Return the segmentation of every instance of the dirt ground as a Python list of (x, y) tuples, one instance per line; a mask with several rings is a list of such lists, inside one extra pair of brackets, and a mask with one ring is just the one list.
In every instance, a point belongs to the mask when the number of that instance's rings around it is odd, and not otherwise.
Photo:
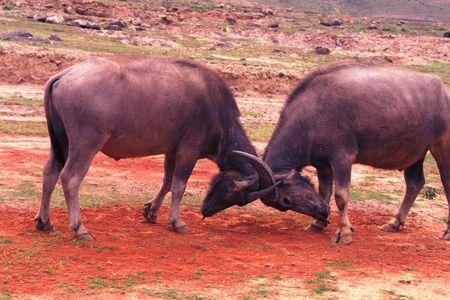
[[(0, 292), (32, 298), (73, 297), (98, 297), (108, 299), (113, 295), (126, 295), (131, 298), (221, 298), (225, 296), (238, 299), (311, 297), (320, 298), (345, 298), (353, 296), (362, 299), (366, 296), (382, 299), (449, 299), (448, 280), (450, 276), (450, 254), (447, 243), (436, 238), (444, 224), (430, 221), (427, 214), (414, 214), (408, 218), (407, 227), (399, 234), (384, 233), (377, 228), (392, 215), (395, 206), (387, 207), (376, 202), (352, 203), (350, 217), (356, 229), (353, 244), (346, 246), (333, 246), (329, 239), (336, 227), (337, 212), (334, 207), (329, 228), (322, 234), (313, 234), (302, 231), (311, 218), (290, 213), (279, 213), (260, 204), (251, 205), (242, 209), (234, 208), (203, 221), (196, 201), (183, 205), (182, 216), (189, 226), (190, 233), (183, 235), (172, 233), (166, 222), (167, 206), (162, 207), (158, 225), (146, 224), (140, 214), (144, 199), (132, 198), (148, 189), (156, 191), (162, 177), (162, 157), (156, 157), (114, 161), (101, 154), (97, 156), (85, 181), (85, 185), (95, 187), (103, 196), (112, 197), (115, 203), (84, 206), (81, 211), (87, 227), (91, 229), (96, 238), (94, 242), (79, 242), (72, 240), (73, 234), (69, 231), (66, 209), (58, 204), (52, 210), (52, 219), (56, 229), (53, 233), (41, 233), (34, 230), (33, 218), (39, 203), (38, 192), (8, 193), (9, 188), (17, 191), (17, 182), (26, 182), (38, 188), (41, 168), (47, 158), (48, 142), (46, 137), (12, 135), (0, 135), (1, 199), (3, 203), (0, 207)], [(207, 161), (199, 161), (187, 188), (188, 195), (204, 195), (208, 180), (217, 172), (215, 166)], [(111, 186), (118, 190), (119, 194), (110, 194)], [(82, 199), (90, 190), (81, 190)], [(358, 167), (355, 173), (362, 173), (364, 167)]]

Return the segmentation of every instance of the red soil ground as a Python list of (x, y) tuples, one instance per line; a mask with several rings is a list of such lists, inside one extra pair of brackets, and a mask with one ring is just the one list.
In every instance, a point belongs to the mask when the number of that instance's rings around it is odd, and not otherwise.
[[(401, 233), (393, 234), (379, 231), (378, 227), (392, 215), (392, 211), (375, 205), (351, 206), (350, 219), (356, 230), (353, 243), (347, 246), (336, 246), (331, 244), (329, 239), (336, 227), (337, 212), (333, 211), (329, 228), (322, 234), (313, 234), (302, 231), (310, 218), (292, 213), (278, 213), (259, 204), (252, 205), (244, 209), (231, 209), (202, 222), (198, 207), (186, 205), (182, 206), (182, 216), (190, 228), (190, 233), (184, 235), (174, 234), (166, 223), (167, 207), (162, 206), (159, 225), (151, 225), (144, 222), (140, 214), (141, 203), (125, 203), (116, 206), (88, 207), (81, 209), (86, 226), (91, 229), (96, 238), (93, 242), (77, 242), (72, 240), (73, 234), (67, 229), (68, 219), (65, 208), (53, 208), (51, 212), (56, 231), (49, 233), (35, 232), (33, 218), (36, 212), (37, 201), (33, 208), (20, 208), (4, 205), (0, 206), (0, 236), (9, 240), (0, 244), (0, 290), (16, 294), (49, 295), (68, 286), (78, 291), (89, 290), (95, 275), (107, 281), (123, 282), (128, 274), (140, 274), (132, 278), (135, 282), (143, 284), (155, 281), (170, 284), (178, 281), (197, 289), (212, 286), (219, 288), (230, 288), (261, 274), (268, 277), (278, 274), (284, 278), (309, 279), (320, 270), (332, 268), (329, 262), (348, 266), (336, 270), (342, 276), (360, 278), (390, 274), (394, 275), (408, 270), (427, 278), (446, 280), (450, 277), (450, 257), (449, 244), (436, 238), (444, 224), (428, 223), (419, 216), (411, 216), (408, 220), (408, 226)], [(130, 172), (129, 180), (159, 181), (162, 175), (162, 158), (147, 158), (115, 162), (102, 155), (98, 155), (92, 167), (89, 176), (99, 176), (106, 168), (113, 173)], [(22, 149), (2, 148), (0, 152), (0, 164), (3, 169), (28, 174), (43, 164), (46, 158), (45, 149)], [(216, 171), (211, 163), (202, 160), (197, 166), (193, 178), (202, 182), (202, 187)]]

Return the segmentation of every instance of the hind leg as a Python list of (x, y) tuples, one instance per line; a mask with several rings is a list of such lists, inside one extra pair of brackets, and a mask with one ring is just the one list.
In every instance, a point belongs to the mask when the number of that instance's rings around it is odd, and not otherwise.
[[(318, 169), (317, 172), (319, 183), (319, 194), (326, 202), (329, 205), (332, 193), (333, 185), (333, 174), (331, 168), (325, 169)], [(306, 231), (315, 233), (322, 232), (326, 228), (327, 224), (321, 221), (315, 220), (312, 224), (305, 228)]]
[(158, 193), (151, 202), (144, 204), (143, 215), (151, 224), (156, 224), (157, 216), (160, 207), (164, 199), (165, 195), (169, 192), (171, 188), (174, 169), (175, 163), (175, 156), (172, 154), (166, 154), (164, 161), (164, 169), (165, 171), (162, 185)]
[(405, 219), (417, 196), (421, 190), (425, 183), (423, 168), (424, 157), (423, 157), (413, 165), (405, 169), (404, 174), (406, 185), (406, 192), (404, 198), (400, 207), (396, 215), (388, 222), (380, 227), (381, 230), (391, 232), (398, 232), (404, 225)]
[[(79, 239), (90, 240), (94, 238), (84, 226), (81, 221), (81, 217), (78, 197), (80, 185), (86, 174), (95, 155), (102, 147), (104, 143), (101, 137), (94, 134), (83, 134), (84, 140), (78, 144), (71, 145), (69, 149), (69, 153), (67, 161), (62, 171), (60, 176), (70, 220), (70, 229), (76, 232), (76, 238)], [(89, 136), (89, 140), (85, 139)]]
[(433, 144), (431, 148), (431, 152), (433, 156), (436, 160), (437, 164), (447, 200), (449, 208), (448, 216), (447, 221), (447, 225), (442, 232), (438, 238), (445, 240), (450, 241), (450, 160), (449, 162), (450, 145), (447, 143), (442, 143), (442, 142), (438, 144)]
[(35, 218), (36, 224), (36, 229), (43, 231), (49, 231), (53, 229), (53, 226), (50, 220), (50, 203), (51, 195), (54, 189), (61, 171), (65, 163), (59, 159), (54, 153), (53, 149), (51, 149), (49, 158), (44, 168), (43, 175), (43, 189), (40, 208)]

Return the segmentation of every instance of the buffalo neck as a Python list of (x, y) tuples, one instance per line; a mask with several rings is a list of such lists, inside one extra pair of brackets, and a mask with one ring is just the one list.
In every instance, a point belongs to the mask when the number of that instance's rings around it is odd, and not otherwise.
[(254, 148), (250, 142), (241, 124), (239, 122), (229, 127), (226, 131), (222, 140), (220, 153), (216, 162), (218, 165), (221, 171), (234, 170), (245, 176), (249, 176), (255, 173), (254, 169), (251, 166), (248, 162), (241, 157), (236, 155), (232, 153), (233, 150), (237, 150), (249, 153), (256, 156), (256, 152)]
[[(309, 146), (308, 139), (306, 134), (301, 134), (293, 135), (291, 130), (285, 130), (287, 129), (279, 130), (278, 125), (265, 150), (263, 159), (268, 165), (272, 169), (273, 173), (283, 173), (293, 169), (300, 170), (305, 166), (309, 164)], [(303, 130), (295, 130), (295, 133), (307, 132)]]

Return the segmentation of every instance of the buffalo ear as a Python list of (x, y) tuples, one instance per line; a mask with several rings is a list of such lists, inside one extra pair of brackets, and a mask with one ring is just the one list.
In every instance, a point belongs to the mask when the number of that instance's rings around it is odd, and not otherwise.
[(274, 175), (275, 180), (282, 180), (280, 181), (288, 180), (292, 178), (293, 178), (296, 173), (296, 171), (297, 170), (293, 169), (289, 171), (289, 172), (281, 174)]

